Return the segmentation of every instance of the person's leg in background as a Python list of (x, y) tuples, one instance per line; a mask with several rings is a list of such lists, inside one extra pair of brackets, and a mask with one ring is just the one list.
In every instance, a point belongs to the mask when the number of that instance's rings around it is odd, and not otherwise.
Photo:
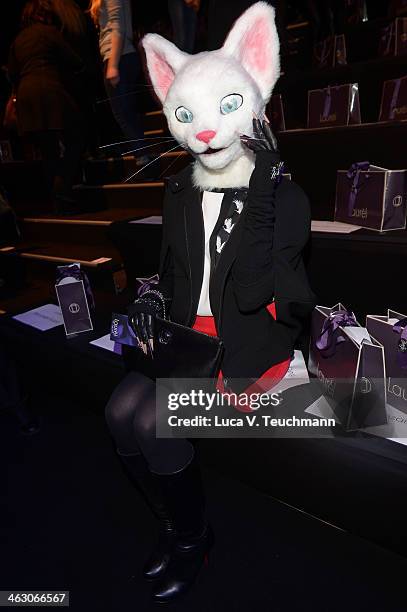
[(197, 23), (197, 13), (192, 7), (187, 5), (184, 0), (168, 0), (168, 7), (173, 33), (173, 43), (180, 49), (188, 53), (193, 53), (195, 46), (195, 42)]
[(76, 177), (80, 180), (79, 175), (81, 157), (85, 146), (84, 138), (80, 126), (64, 130), (51, 130), (31, 134), (31, 139), (39, 150), (42, 159), (43, 171), (49, 192), (52, 197), (55, 213), (74, 213), (78, 211), (72, 189)]
[(65, 204), (75, 204), (75, 199), (73, 196), (72, 187), (77, 180), (82, 181), (79, 175), (81, 158), (85, 148), (85, 143), (84, 132), (79, 126), (62, 132), (61, 131), (59, 139), (61, 150), (61, 156), (59, 161), (58, 170), (54, 183), (54, 188), (57, 205), (63, 206)]
[(193, 53), (195, 49), (195, 45), (197, 25), (197, 11), (190, 6), (187, 6), (184, 2), (184, 12), (185, 34), (185, 47), (183, 50), (189, 53)]
[(34, 145), (38, 149), (41, 159), (43, 169), (43, 173), (49, 195), (52, 200), (55, 207), (57, 210), (56, 197), (56, 191), (55, 189), (57, 180), (56, 178), (60, 173), (61, 154), (60, 141), (60, 132), (55, 129), (46, 131), (27, 133), (27, 137)]
[(144, 145), (144, 134), (139, 102), (140, 98), (141, 66), (138, 52), (122, 55), (119, 65), (120, 82), (114, 87), (105, 79), (105, 86), (114, 117), (122, 132), (125, 140), (134, 140), (120, 147), (120, 153), (125, 153), (127, 150), (140, 149), (138, 157), (145, 155), (142, 148)]
[(211, 542), (212, 535), (204, 515), (205, 502), (201, 477), (193, 446), (188, 440), (156, 438), (155, 382), (140, 374), (131, 371), (114, 391), (106, 407), (106, 420), (117, 446), (117, 451), (131, 476), (143, 490), (161, 525), (158, 549), (145, 567), (144, 574), (147, 579), (158, 578), (153, 594), (156, 601), (168, 601), (176, 597), (191, 585), (200, 569)]
[(173, 42), (179, 49), (184, 50), (185, 40), (185, 35), (184, 10), (185, 4), (184, 0), (168, 0), (168, 10), (170, 17), (172, 27), (173, 35)]

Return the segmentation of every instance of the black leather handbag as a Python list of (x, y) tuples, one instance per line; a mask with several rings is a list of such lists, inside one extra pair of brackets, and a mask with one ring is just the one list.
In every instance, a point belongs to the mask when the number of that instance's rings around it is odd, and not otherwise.
[(223, 342), (218, 338), (168, 320), (156, 317), (155, 325), (154, 358), (156, 378), (176, 378), (180, 379), (199, 378), (211, 379), (215, 383), (219, 372), (224, 351)]
[(156, 316), (154, 328), (154, 348), (153, 357), (146, 356), (141, 349), (123, 345), (123, 354), (128, 369), (135, 370), (153, 379), (166, 379), (165, 387), (171, 387), (172, 391), (187, 391), (185, 379), (205, 379), (205, 390), (215, 390), (216, 382), (219, 373), (224, 352), (224, 344), (220, 339), (168, 320)]

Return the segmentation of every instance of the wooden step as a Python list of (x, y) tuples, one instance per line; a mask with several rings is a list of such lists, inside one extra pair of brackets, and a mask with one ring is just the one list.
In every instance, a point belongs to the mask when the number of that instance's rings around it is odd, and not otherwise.
[(135, 213), (134, 209), (109, 209), (109, 210), (69, 217), (57, 217), (47, 216), (25, 217), (20, 220), (20, 226), (23, 240), (33, 245), (69, 243), (73, 245), (98, 247), (106, 258), (110, 256), (113, 260), (117, 259), (118, 253), (111, 243), (108, 234), (108, 229), (113, 222), (132, 218), (150, 215), (150, 210), (142, 210)]
[(106, 247), (74, 244), (69, 243), (53, 244), (43, 243), (29, 246), (23, 245), (23, 248), (4, 251), (0, 250), (0, 258), (7, 258), (11, 262), (17, 258), (23, 265), (23, 275), (27, 283), (46, 280), (52, 284), (55, 282), (56, 267), (60, 265), (67, 265), (79, 262), (96, 286), (107, 289), (114, 290), (114, 273), (122, 269), (121, 255), (112, 247), (109, 252), (114, 253), (114, 257), (106, 255)]
[(52, 205), (44, 177), (42, 165), (41, 161), (26, 161), (16, 160), (9, 162), (0, 164), (0, 183), (7, 192), (11, 204), (16, 212), (18, 212), (28, 209), (45, 212), (52, 209)]
[(53, 284), (47, 280), (41, 279), (35, 279), (30, 283), (26, 282), (18, 288), (7, 286), (2, 294), (0, 291), (0, 313), (15, 314), (25, 311), (47, 302), (52, 302), (55, 298), (55, 292), (53, 288)]
[(144, 133), (145, 136), (154, 136), (163, 135), (165, 134), (167, 130), (164, 128), (156, 128), (158, 129), (145, 130)]
[(134, 210), (134, 214), (143, 216), (161, 214), (164, 191), (164, 182), (160, 181), (152, 182), (117, 184), (108, 184), (97, 186), (76, 186), (75, 193), (80, 202), (92, 202), (97, 206), (107, 209), (119, 208), (120, 209), (130, 209)]
[(154, 110), (156, 111), (147, 112), (144, 117), (144, 122), (145, 130), (148, 131), (160, 129), (164, 130), (168, 130), (167, 121), (162, 110)]
[(120, 256), (117, 251), (111, 251), (108, 255), (105, 247), (73, 244), (69, 242), (56, 244), (50, 243), (34, 244), (28, 248), (19, 251), (19, 257), (30, 261), (53, 265), (66, 265), (77, 262), (83, 266), (89, 268), (107, 268), (111, 269), (120, 265)]
[(114, 256), (111, 247), (106, 238), (106, 229), (111, 224), (107, 221), (73, 219), (45, 217), (24, 217), (20, 223), (21, 230), (23, 239), (35, 243), (68, 243), (77, 245), (98, 246), (106, 257)]
[(192, 161), (190, 156), (185, 150), (165, 152), (166, 149), (175, 146), (173, 142), (169, 143), (159, 144), (158, 151), (154, 148), (154, 152), (149, 155), (155, 155), (157, 159), (143, 170), (137, 165), (135, 158), (129, 155), (117, 158), (113, 157), (105, 159), (101, 159), (87, 160), (84, 164), (83, 176), (85, 184), (90, 185), (96, 185), (118, 183), (122, 183), (133, 174), (137, 173), (132, 180), (137, 180), (137, 182), (145, 182), (149, 180), (145, 176), (152, 176), (154, 181), (176, 173), (183, 169), (188, 162)]

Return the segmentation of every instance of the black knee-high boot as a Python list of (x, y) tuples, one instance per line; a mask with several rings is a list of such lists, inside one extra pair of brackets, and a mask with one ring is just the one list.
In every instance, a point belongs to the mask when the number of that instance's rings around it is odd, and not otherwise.
[(198, 574), (213, 543), (213, 533), (205, 518), (204, 510), (205, 506), (205, 499), (199, 466), (195, 456), (184, 469), (173, 474), (165, 475), (154, 474), (159, 484), (168, 510), (174, 522), (176, 533), (176, 539), (171, 554), (169, 563), (161, 578), (155, 584), (153, 591), (153, 599), (157, 602), (164, 603), (172, 601), (180, 596), (192, 585)]
[(158, 540), (156, 548), (144, 565), (143, 572), (144, 577), (148, 580), (153, 580), (159, 578), (163, 573), (169, 562), (171, 553), (175, 540), (175, 529), (173, 521), (168, 512), (162, 495), (158, 485), (148, 468), (147, 462), (141, 454), (124, 455), (117, 451), (120, 457), (125, 466), (130, 477), (142, 492), (148, 504), (159, 523), (159, 529)]

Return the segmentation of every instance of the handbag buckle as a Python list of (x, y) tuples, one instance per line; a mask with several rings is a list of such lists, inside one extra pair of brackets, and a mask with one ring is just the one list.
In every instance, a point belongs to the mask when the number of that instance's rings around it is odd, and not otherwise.
[(159, 336), (159, 342), (162, 344), (168, 344), (170, 343), (172, 339), (172, 335), (173, 335), (171, 331), (167, 329), (163, 329), (165, 330), (161, 330)]

